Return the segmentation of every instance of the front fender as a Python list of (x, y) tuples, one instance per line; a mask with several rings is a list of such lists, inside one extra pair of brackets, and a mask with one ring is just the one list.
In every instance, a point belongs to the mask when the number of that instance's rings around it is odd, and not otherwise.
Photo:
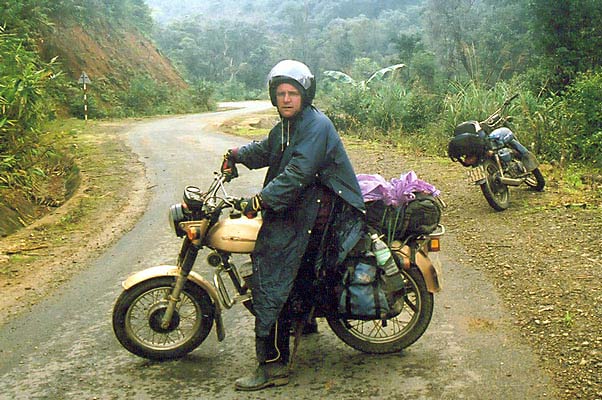
[[(216, 323), (216, 329), (218, 341), (222, 341), (225, 337), (225, 330), (222, 318), (222, 308), (217, 291), (213, 285), (199, 274), (191, 270), (188, 276), (188, 280), (200, 287), (208, 293), (213, 302), (215, 311), (214, 319)], [(177, 277), (179, 274), (179, 270), (178, 266), (164, 265), (151, 267), (133, 274), (126, 278), (122, 283), (123, 290), (128, 290), (134, 286), (144, 281), (160, 277), (167, 276)]]

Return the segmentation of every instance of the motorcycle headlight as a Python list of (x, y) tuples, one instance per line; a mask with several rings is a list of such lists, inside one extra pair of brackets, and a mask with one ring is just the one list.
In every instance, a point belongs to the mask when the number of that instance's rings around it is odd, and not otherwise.
[(169, 213), (169, 222), (172, 229), (178, 237), (182, 237), (186, 235), (186, 233), (180, 226), (180, 222), (187, 220), (185, 209), (185, 205), (179, 203), (170, 206)]

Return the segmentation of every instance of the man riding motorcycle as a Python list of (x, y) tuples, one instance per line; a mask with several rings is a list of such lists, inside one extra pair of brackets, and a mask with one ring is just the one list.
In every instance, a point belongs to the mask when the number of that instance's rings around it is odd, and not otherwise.
[(311, 282), (321, 266), (336, 266), (342, 262), (361, 236), (364, 229), (364, 203), (354, 170), (339, 136), (329, 118), (312, 105), (316, 89), (315, 79), (307, 65), (295, 60), (283, 60), (274, 66), (267, 77), (270, 100), (279, 112), (280, 120), (266, 138), (226, 152), (221, 170), (232, 178), (238, 175), (236, 164), (240, 163), (251, 169), (268, 168), (261, 193), (240, 202), (241, 211), (248, 217), (254, 217), (261, 210), (263, 222), (252, 256), (253, 266), (252, 288), (255, 317), (255, 343), (258, 365), (252, 375), (236, 380), (235, 387), (239, 390), (257, 390), (267, 387), (288, 384), (289, 336), (292, 318), (308, 317), (306, 308), (299, 313), (298, 301), (313, 295)]

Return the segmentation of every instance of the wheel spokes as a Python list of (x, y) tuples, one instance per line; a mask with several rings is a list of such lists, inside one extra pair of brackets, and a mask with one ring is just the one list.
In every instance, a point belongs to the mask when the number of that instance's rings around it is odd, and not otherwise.
[(349, 332), (360, 339), (374, 343), (378, 342), (383, 343), (392, 342), (402, 336), (416, 324), (420, 310), (420, 296), (417, 290), (416, 283), (404, 273), (406, 281), (405, 290), (403, 296), (397, 299), (397, 302), (401, 301), (404, 305), (398, 315), (386, 320), (386, 326), (384, 326), (382, 320), (371, 320), (367, 321), (359, 320), (344, 320), (343, 322)]
[(146, 347), (164, 350), (176, 347), (191, 338), (201, 322), (201, 311), (185, 291), (182, 295), (174, 310), (173, 325), (164, 330), (159, 328), (158, 324), (167, 304), (166, 298), (171, 288), (162, 287), (151, 290), (138, 297), (126, 315), (126, 329), (130, 331), (132, 338)]

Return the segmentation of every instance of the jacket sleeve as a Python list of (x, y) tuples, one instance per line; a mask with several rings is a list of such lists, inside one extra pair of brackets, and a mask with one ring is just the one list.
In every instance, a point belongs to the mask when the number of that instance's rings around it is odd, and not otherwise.
[(300, 195), (307, 187), (315, 182), (318, 171), (328, 163), (329, 125), (322, 120), (315, 120), (309, 124), (296, 146), (291, 158), (281, 173), (268, 183), (261, 192), (262, 199), (266, 206), (276, 211), (284, 210), (296, 204)]
[(250, 169), (256, 169), (265, 167), (269, 165), (270, 155), (270, 150), (269, 138), (266, 138), (261, 141), (254, 141), (237, 149), (236, 157), (235, 161), (244, 165)]

